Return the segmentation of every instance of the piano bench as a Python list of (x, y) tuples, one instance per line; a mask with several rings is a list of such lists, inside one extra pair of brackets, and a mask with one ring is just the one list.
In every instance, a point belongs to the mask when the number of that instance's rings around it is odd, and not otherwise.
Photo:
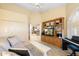
[(76, 56), (76, 52), (79, 52), (79, 47), (75, 45), (71, 44), (69, 44), (68, 47), (69, 48), (73, 51), (72, 52), (69, 56)]

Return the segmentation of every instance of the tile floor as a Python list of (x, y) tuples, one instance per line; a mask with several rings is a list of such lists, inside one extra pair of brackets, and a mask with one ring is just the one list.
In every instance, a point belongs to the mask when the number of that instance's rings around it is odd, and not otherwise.
[[(70, 49), (66, 50), (62, 50), (62, 49), (50, 44), (48, 44), (44, 42), (40, 41), (40, 43), (45, 45), (51, 48), (52, 49), (48, 51), (47, 54), (49, 56), (65, 56), (69, 55), (72, 51)], [(79, 52), (76, 52), (77, 56), (79, 56)]]

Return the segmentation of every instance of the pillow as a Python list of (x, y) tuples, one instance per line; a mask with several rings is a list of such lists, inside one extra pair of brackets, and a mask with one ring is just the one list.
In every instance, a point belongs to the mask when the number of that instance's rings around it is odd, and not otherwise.
[(18, 38), (19, 37), (14, 36), (12, 37), (8, 37), (8, 40), (12, 47), (13, 47), (18, 43), (22, 41)]

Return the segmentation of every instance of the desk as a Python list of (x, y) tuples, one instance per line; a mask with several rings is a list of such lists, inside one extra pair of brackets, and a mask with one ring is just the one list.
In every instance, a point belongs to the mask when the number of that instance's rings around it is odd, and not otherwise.
[(72, 44), (77, 45), (75, 46), (79, 46), (79, 44), (76, 43), (71, 41), (71, 40), (66, 39), (62, 39), (62, 48), (63, 50), (67, 50), (67, 45), (71, 43)]

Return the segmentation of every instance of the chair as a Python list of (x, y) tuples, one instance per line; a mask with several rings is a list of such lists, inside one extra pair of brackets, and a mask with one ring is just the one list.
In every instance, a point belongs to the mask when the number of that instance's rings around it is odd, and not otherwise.
[(69, 48), (73, 51), (72, 52), (69, 56), (76, 56), (76, 52), (79, 52), (79, 47), (75, 45), (71, 44), (69, 44), (68, 47)]

